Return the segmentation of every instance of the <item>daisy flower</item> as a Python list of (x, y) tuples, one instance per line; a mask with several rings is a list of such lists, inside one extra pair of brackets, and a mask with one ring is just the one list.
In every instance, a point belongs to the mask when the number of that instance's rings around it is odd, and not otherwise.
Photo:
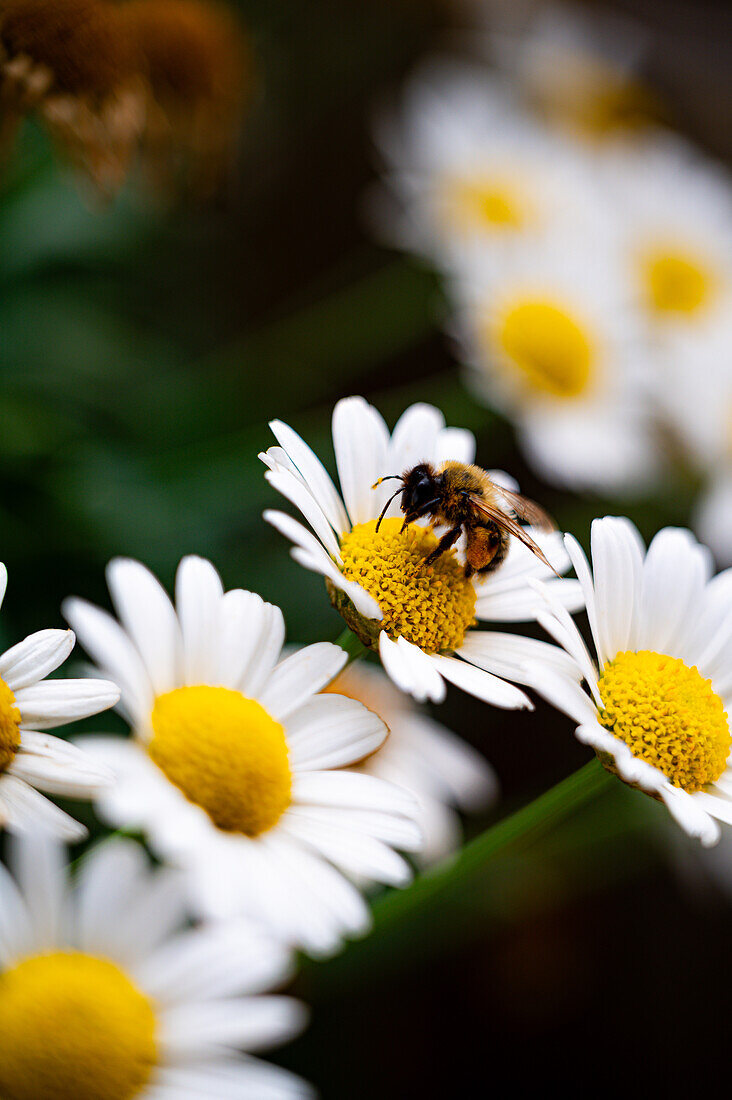
[[(442, 701), (448, 681), (483, 700), (507, 708), (531, 708), (529, 697), (507, 680), (522, 680), (524, 661), (547, 649), (542, 643), (511, 634), (476, 630), (476, 618), (501, 623), (532, 619), (536, 600), (527, 580), (543, 577), (564, 604), (576, 610), (581, 598), (576, 582), (553, 578), (551, 570), (514, 538), (506, 560), (496, 572), (466, 578), (461, 549), (444, 552), (427, 571), (422, 568), (424, 557), (437, 546), (437, 535), (422, 522), (411, 523), (402, 531), (403, 517), (394, 501), (376, 532), (377, 520), (392, 492), (388, 483), (374, 488), (376, 480), (426, 461), (437, 464), (449, 459), (471, 463), (476, 444), (471, 432), (446, 427), (443, 415), (431, 405), (415, 404), (403, 414), (391, 435), (378, 411), (358, 396), (339, 401), (333, 413), (333, 438), (342, 498), (316, 454), (288, 425), (276, 420), (270, 425), (279, 444), (260, 456), (267, 466), (266, 480), (300, 510), (314, 534), (285, 513), (268, 511), (264, 518), (295, 544), (291, 555), (300, 565), (324, 576), (331, 601), (363, 643), (378, 652), (385, 670), (397, 686), (420, 700)], [(569, 567), (559, 534), (529, 530), (558, 573)]]
[(650, 428), (648, 391), (650, 382), (645, 336), (612, 249), (605, 243), (590, 254), (576, 241), (566, 240), (562, 246), (517, 257), (498, 272), (477, 255), (451, 287), (457, 310), (452, 326), (459, 353), (467, 368), (467, 381), (479, 398), (498, 408), (515, 423), (520, 442), (533, 464), (549, 479), (574, 488), (638, 490), (654, 475), (658, 461)]
[(582, 141), (624, 137), (647, 125), (660, 110), (655, 95), (639, 81), (637, 74), (647, 48), (646, 36), (638, 24), (615, 13), (582, 10), (575, 4), (555, 2), (537, 5), (514, 0), (484, 4), (481, 0), (478, 14), (489, 35), (489, 51), (493, 60), (535, 109), (548, 121)]
[(574, 661), (573, 675), (535, 663), (532, 672), (535, 689), (577, 722), (577, 738), (594, 748), (603, 764), (626, 782), (662, 801), (683, 829), (709, 847), (719, 839), (718, 820), (732, 825), (732, 768), (727, 767), (732, 743), (728, 714), (732, 696), (732, 571), (711, 578), (710, 554), (687, 530), (668, 528), (661, 531), (646, 550), (635, 527), (627, 519), (607, 517), (592, 524), (592, 571), (578, 543), (569, 535), (564, 540), (583, 589), (596, 655), (593, 661), (573, 621), (552, 594), (544, 590), (546, 610), (538, 614), (539, 621)]
[(414, 850), (421, 845), (412, 796), (379, 780), (343, 770), (378, 749), (388, 733), (382, 721), (355, 700), (317, 694), (340, 672), (348, 657), (340, 647), (327, 643), (312, 645), (280, 662), (285, 629), (281, 610), (244, 590), (224, 591), (216, 569), (202, 558), (186, 557), (177, 569), (175, 609), (159, 582), (138, 562), (119, 559), (108, 566), (108, 583), (119, 620), (80, 599), (69, 599), (63, 609), (98, 666), (121, 686), (121, 709), (132, 727), (133, 738), (84, 738), (85, 750), (114, 771), (117, 784), (97, 799), (98, 812), (110, 825), (142, 831), (157, 854), (185, 869), (192, 906), (201, 917), (223, 918), (252, 913), (282, 938), (315, 954), (335, 951), (345, 936), (364, 933), (370, 918), (362, 897), (341, 872), (354, 873), (377, 882), (402, 885), (410, 879), (410, 867), (394, 849)]
[(696, 503), (692, 519), (694, 528), (709, 546), (713, 552), (717, 561), (725, 565), (732, 564), (732, 456), (728, 456), (723, 464), (712, 476), (704, 491), (700, 495)]
[(241, 1100), (284, 1100), (313, 1095), (306, 1084), (286, 1071), (249, 1056), (249, 1052), (278, 1045), (299, 1032), (306, 1021), (303, 1006), (288, 997), (264, 994), (291, 976), (289, 951), (242, 922), (183, 931), (186, 908), (177, 873), (168, 869), (151, 870), (141, 848), (131, 841), (114, 839), (102, 843), (85, 858), (72, 884), (65, 866), (63, 846), (52, 839), (17, 840), (10, 854), (14, 877), (0, 866), (0, 909), (3, 913), (0, 946), (0, 1091), (5, 1100), (134, 1100), (237, 1098)]
[(598, 160), (598, 184), (605, 187), (618, 212), (619, 237), (626, 271), (639, 310), (661, 344), (665, 359), (674, 354), (674, 342), (678, 337), (707, 338), (720, 328), (729, 342), (729, 321), (732, 304), (732, 179), (726, 171), (679, 138), (663, 134), (637, 147), (608, 149)]
[(419, 808), (418, 822), (423, 836), (423, 846), (415, 860), (424, 867), (434, 864), (455, 851), (461, 844), (462, 832), (458, 813), (479, 813), (485, 811), (497, 796), (497, 780), (493, 770), (483, 756), (451, 731), (431, 718), (395, 687), (379, 667), (361, 661), (350, 664), (326, 690), (337, 692), (358, 700), (381, 717), (389, 728), (389, 736), (382, 746), (357, 767), (358, 771), (379, 777), (410, 791), (416, 798)]
[(374, 137), (386, 167), (383, 187), (374, 196), (371, 210), (387, 241), (421, 255), (441, 266), (456, 266), (464, 249), (478, 249), (498, 267), (507, 254), (557, 233), (599, 233), (603, 217), (583, 158), (531, 119), (512, 98), (509, 89), (469, 62), (437, 60), (422, 66), (407, 85), (400, 108), (382, 112)]
[[(71, 630), (47, 629), (30, 635), (0, 656), (0, 824), (12, 831), (27, 832), (38, 830), (51, 831), (69, 840), (78, 840), (86, 836), (86, 828), (41, 795), (40, 791), (72, 798), (89, 799), (111, 782), (112, 776), (108, 769), (66, 741), (44, 731), (96, 714), (114, 705), (119, 700), (119, 692), (113, 682), (46, 678), (66, 660), (73, 648), (76, 638)], [(4, 598), (7, 582), (7, 569), (0, 563), (0, 606)]]

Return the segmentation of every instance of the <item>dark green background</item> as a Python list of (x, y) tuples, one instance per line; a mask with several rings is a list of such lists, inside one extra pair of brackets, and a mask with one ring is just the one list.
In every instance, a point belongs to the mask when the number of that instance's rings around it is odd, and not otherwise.
[[(586, 544), (590, 518), (607, 512), (631, 514), (647, 538), (663, 523), (686, 523), (695, 484), (680, 474), (651, 500), (605, 500), (562, 494), (537, 480), (518, 455), (510, 426), (468, 398), (438, 323), (443, 307), (436, 277), (371, 242), (359, 213), (363, 190), (376, 174), (368, 122), (375, 103), (433, 43), (451, 20), (448, 0), (241, 0), (258, 59), (259, 83), (235, 186), (214, 208), (165, 210), (133, 182), (110, 209), (86, 205), (38, 128), (27, 125), (0, 187), (0, 552), (11, 574), (0, 626), (3, 645), (38, 627), (60, 624), (60, 600), (72, 592), (106, 604), (103, 565), (116, 553), (142, 558), (170, 585), (180, 556), (193, 551), (212, 557), (228, 586), (250, 587), (283, 606), (292, 642), (336, 637), (342, 624), (327, 602), (321, 581), (291, 562), (284, 540), (261, 522), (261, 510), (276, 502), (255, 455), (272, 442), (266, 422), (274, 416), (290, 421), (332, 465), (328, 418), (336, 399), (358, 391), (375, 402), (391, 423), (412, 400), (434, 401), (449, 421), (476, 431), (481, 465), (506, 468)], [(643, 1084), (700, 1084), (725, 1065), (729, 912), (716, 892), (682, 886), (674, 866), (682, 848), (659, 807), (617, 784), (595, 804), (537, 844), (451, 886), (432, 904), (392, 913), (380, 933), (329, 964), (307, 964), (295, 985), (315, 1011), (310, 1032), (277, 1057), (317, 1083), (326, 1098), (460, 1097), (578, 1082), (583, 1089), (640, 1075)], [(730, 95), (730, 7), (719, 3), (644, 1), (626, 5), (652, 33), (647, 74), (684, 130), (720, 156), (732, 153), (732, 122), (722, 110)], [(534, 715), (503, 714), (452, 691), (438, 717), (483, 750), (497, 768), (506, 796), (495, 817), (532, 798), (589, 758), (565, 719), (541, 706)]]

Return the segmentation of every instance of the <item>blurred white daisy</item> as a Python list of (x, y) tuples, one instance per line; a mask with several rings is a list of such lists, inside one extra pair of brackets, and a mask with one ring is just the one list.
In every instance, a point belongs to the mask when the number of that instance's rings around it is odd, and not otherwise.
[(442, 266), (459, 264), (464, 249), (477, 249), (497, 267), (514, 250), (564, 232), (599, 234), (603, 215), (583, 158), (521, 111), (507, 89), (486, 75), (485, 71), (465, 61), (436, 61), (423, 65), (407, 85), (399, 109), (383, 110), (374, 135), (386, 169), (382, 188), (375, 193), (372, 210), (386, 240)]
[[(422, 522), (410, 523), (402, 532), (403, 516), (393, 501), (377, 533), (377, 520), (392, 491), (387, 483), (374, 488), (377, 479), (425, 461), (437, 464), (448, 459), (472, 463), (476, 444), (471, 432), (446, 427), (442, 414), (432, 406), (416, 403), (403, 414), (391, 435), (378, 411), (358, 396), (339, 401), (333, 413), (333, 441), (343, 499), (312, 449), (287, 425), (277, 420), (270, 425), (279, 444), (260, 456), (266, 464), (268, 482), (299, 509), (315, 534), (282, 512), (266, 512), (264, 517), (293, 543), (292, 557), (302, 566), (324, 576), (331, 600), (360, 639), (379, 653), (384, 668), (396, 685), (420, 701), (444, 699), (446, 680), (485, 701), (507, 708), (532, 707), (527, 696), (507, 680), (522, 680), (524, 662), (547, 648), (542, 643), (515, 635), (475, 630), (475, 619), (506, 622), (532, 619), (536, 601), (528, 578), (544, 578), (563, 604), (575, 610), (582, 602), (576, 582), (560, 579), (515, 538), (505, 561), (495, 572), (466, 578), (460, 549), (444, 552), (427, 571), (419, 567), (437, 544), (436, 534)], [(528, 529), (558, 573), (569, 567), (559, 534)]]
[(457, 309), (452, 328), (468, 371), (468, 382), (479, 397), (504, 412), (516, 425), (521, 444), (536, 467), (550, 479), (569, 486), (605, 490), (642, 488), (653, 477), (658, 462), (650, 427), (648, 389), (650, 376), (643, 333), (627, 287), (610, 248), (603, 247), (591, 252), (567, 241), (561, 249), (537, 250), (504, 265), (499, 273), (477, 255), (452, 287)]
[[(626, 519), (607, 517), (592, 524), (592, 572), (578, 543), (570, 535), (564, 538), (584, 593), (597, 659), (594, 663), (573, 621), (550, 592), (543, 591), (547, 609), (538, 616), (544, 627), (574, 660), (574, 675), (534, 664), (534, 687), (578, 723), (577, 737), (594, 748), (604, 765), (626, 782), (663, 801), (681, 827), (708, 847), (720, 838), (716, 819), (732, 825), (732, 768), (727, 766), (732, 743), (728, 714), (732, 696), (732, 570), (711, 578), (711, 556), (687, 530), (668, 528), (661, 531), (646, 550), (635, 527)], [(577, 683), (584, 678), (589, 694)]]
[(537, 3), (532, 0), (467, 0), (466, 7), (476, 9), (479, 15), (478, 26), (487, 32), (487, 45), (491, 59), (544, 119), (583, 141), (630, 136), (641, 127), (645, 127), (660, 110), (656, 98), (637, 76), (647, 47), (647, 37), (637, 23), (614, 12), (582, 9), (576, 4), (564, 2)]
[(692, 522), (695, 530), (713, 552), (718, 563), (728, 566), (732, 563), (732, 457), (727, 457), (710, 479), (708, 483), (696, 501), (692, 518)]
[(658, 400), (664, 411), (671, 439), (678, 449), (680, 459), (705, 482), (695, 499), (692, 515), (692, 526), (704, 544), (708, 545), (721, 565), (732, 565), (732, 341), (724, 323), (719, 323), (710, 332), (698, 335), (687, 333), (676, 336), (658, 371)]
[(339, 871), (399, 886), (410, 879), (410, 867), (394, 848), (410, 850), (420, 847), (413, 796), (378, 780), (343, 770), (377, 749), (388, 733), (382, 721), (355, 700), (317, 694), (341, 670), (347, 658), (343, 650), (326, 642), (310, 646), (278, 663), (286, 631), (280, 609), (243, 590), (224, 591), (216, 569), (202, 558), (186, 557), (177, 569), (176, 609), (155, 577), (139, 563), (121, 559), (111, 562), (106, 576), (120, 623), (102, 610), (75, 598), (64, 603), (65, 614), (101, 670), (121, 686), (121, 709), (132, 726), (134, 738), (99, 737), (83, 739), (85, 749), (115, 772), (116, 784), (97, 799), (98, 812), (112, 825), (142, 831), (158, 854), (185, 869), (192, 904), (199, 915), (220, 918), (253, 912), (270, 930), (316, 954), (336, 950), (344, 937), (366, 931), (370, 916), (361, 896)]
[[(109, 770), (66, 741), (48, 734), (46, 730), (96, 714), (114, 705), (119, 700), (119, 692), (113, 683), (97, 680), (45, 679), (68, 658), (76, 641), (71, 630), (48, 629), (34, 633), (0, 655), (0, 825), (12, 831), (23, 832), (46, 830), (70, 840), (79, 840), (87, 834), (84, 827), (38, 792), (88, 800), (113, 780)], [(7, 569), (0, 563), (0, 606), (4, 597), (7, 584)]]
[(376, 776), (409, 790), (415, 797), (419, 806), (418, 822), (423, 836), (423, 847), (415, 856), (420, 866), (429, 866), (446, 857), (461, 845), (462, 831), (458, 813), (479, 813), (485, 811), (497, 795), (497, 781), (493, 770), (483, 756), (450, 730), (435, 721), (395, 687), (380, 668), (361, 661), (350, 664), (328, 689), (358, 700), (381, 717), (389, 728), (389, 736), (382, 746), (357, 767), (359, 771)]
[(263, 993), (289, 979), (291, 966), (288, 950), (242, 922), (183, 931), (186, 909), (177, 871), (150, 869), (143, 851), (133, 842), (114, 838), (101, 844), (86, 857), (72, 885), (65, 867), (64, 848), (53, 839), (16, 839), (10, 855), (15, 878), (0, 866), (0, 909), (3, 915), (0, 954), (0, 1092), (5, 1100), (170, 1100), (209, 1100), (235, 1096), (241, 1100), (286, 1100), (313, 1095), (309, 1085), (285, 1071), (248, 1055), (279, 1044), (301, 1031), (307, 1017), (302, 1005), (288, 997)]
[(719, 327), (729, 342), (730, 315), (732, 311), (732, 179), (726, 171), (679, 138), (664, 134), (635, 147), (610, 148), (598, 160), (598, 185), (604, 187), (616, 210), (624, 265), (639, 308), (654, 333), (666, 358), (673, 353), (675, 337), (712, 338)]

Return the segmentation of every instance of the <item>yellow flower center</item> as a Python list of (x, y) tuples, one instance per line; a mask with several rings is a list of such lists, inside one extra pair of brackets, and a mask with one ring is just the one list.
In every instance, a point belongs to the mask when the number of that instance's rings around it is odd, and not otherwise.
[(580, 396), (588, 387), (594, 357), (590, 337), (584, 327), (568, 313), (551, 302), (544, 300), (527, 300), (513, 305), (503, 316), (498, 333), (498, 339), (503, 351), (521, 373), (523, 380), (532, 389), (558, 398), (569, 399)]
[(653, 312), (664, 314), (682, 314), (691, 315), (701, 311), (708, 305), (714, 291), (715, 276), (703, 258), (681, 250), (669, 248), (650, 251), (642, 260), (642, 271), (648, 302)]
[(152, 714), (153, 736), (148, 746), (149, 754), (171, 782), (181, 790), (188, 800), (205, 809), (212, 821), (219, 829), (254, 837), (274, 826), (291, 801), (291, 772), (283, 727), (256, 701), (228, 688), (208, 686), (185, 686), (157, 697)]
[[(379, 626), (392, 638), (400, 636), (429, 653), (455, 650), (461, 646), (466, 631), (474, 621), (476, 593), (453, 549), (444, 553), (430, 566), (424, 567), (424, 559), (437, 545), (438, 539), (431, 530), (411, 524), (401, 533), (403, 518), (383, 519), (377, 534), (375, 521), (357, 525), (343, 536), (340, 547), (344, 574), (348, 579), (356, 581), (379, 602), (384, 620)], [(348, 622), (366, 644), (374, 645), (375, 636), (363, 636), (363, 626)]]
[(450, 191), (450, 204), (456, 218), (464, 227), (469, 228), (479, 224), (493, 229), (516, 230), (523, 228), (527, 220), (528, 212), (523, 198), (514, 187), (496, 180), (460, 180), (452, 184)]
[(6, 683), (0, 677), (0, 772), (4, 771), (12, 762), (21, 742), (21, 738), (19, 728), (21, 717), (14, 695)]
[(157, 1060), (155, 1015), (150, 1001), (138, 991), (125, 974), (109, 961), (74, 952), (60, 952), (30, 957), (0, 976), (0, 1094), (4, 1100), (130, 1100), (145, 1089)]
[(635, 756), (658, 768), (673, 785), (692, 793), (717, 780), (724, 770), (731, 743), (729, 724), (722, 700), (713, 690), (709, 680), (704, 680), (696, 667), (689, 667), (679, 659), (649, 651), (620, 653), (606, 665), (599, 680), (599, 691), (605, 705), (599, 720), (613, 735), (627, 744)]

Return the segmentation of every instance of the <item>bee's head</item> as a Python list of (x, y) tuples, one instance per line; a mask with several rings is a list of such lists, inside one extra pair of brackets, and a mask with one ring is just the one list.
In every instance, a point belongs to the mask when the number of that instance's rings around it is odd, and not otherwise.
[(397, 480), (402, 484), (389, 499), (383, 509), (376, 526), (377, 531), (392, 501), (396, 496), (401, 495), (400, 507), (405, 517), (404, 525), (424, 514), (425, 507), (439, 495), (439, 476), (429, 463), (422, 463), (411, 468), (401, 475), (389, 475), (378, 480), (373, 487), (374, 489), (385, 480)]
[(427, 463), (422, 463), (407, 471), (403, 476), (403, 487), (401, 493), (401, 508), (407, 521), (417, 517), (422, 514), (423, 509), (439, 495), (438, 489), (437, 476), (433, 467)]

